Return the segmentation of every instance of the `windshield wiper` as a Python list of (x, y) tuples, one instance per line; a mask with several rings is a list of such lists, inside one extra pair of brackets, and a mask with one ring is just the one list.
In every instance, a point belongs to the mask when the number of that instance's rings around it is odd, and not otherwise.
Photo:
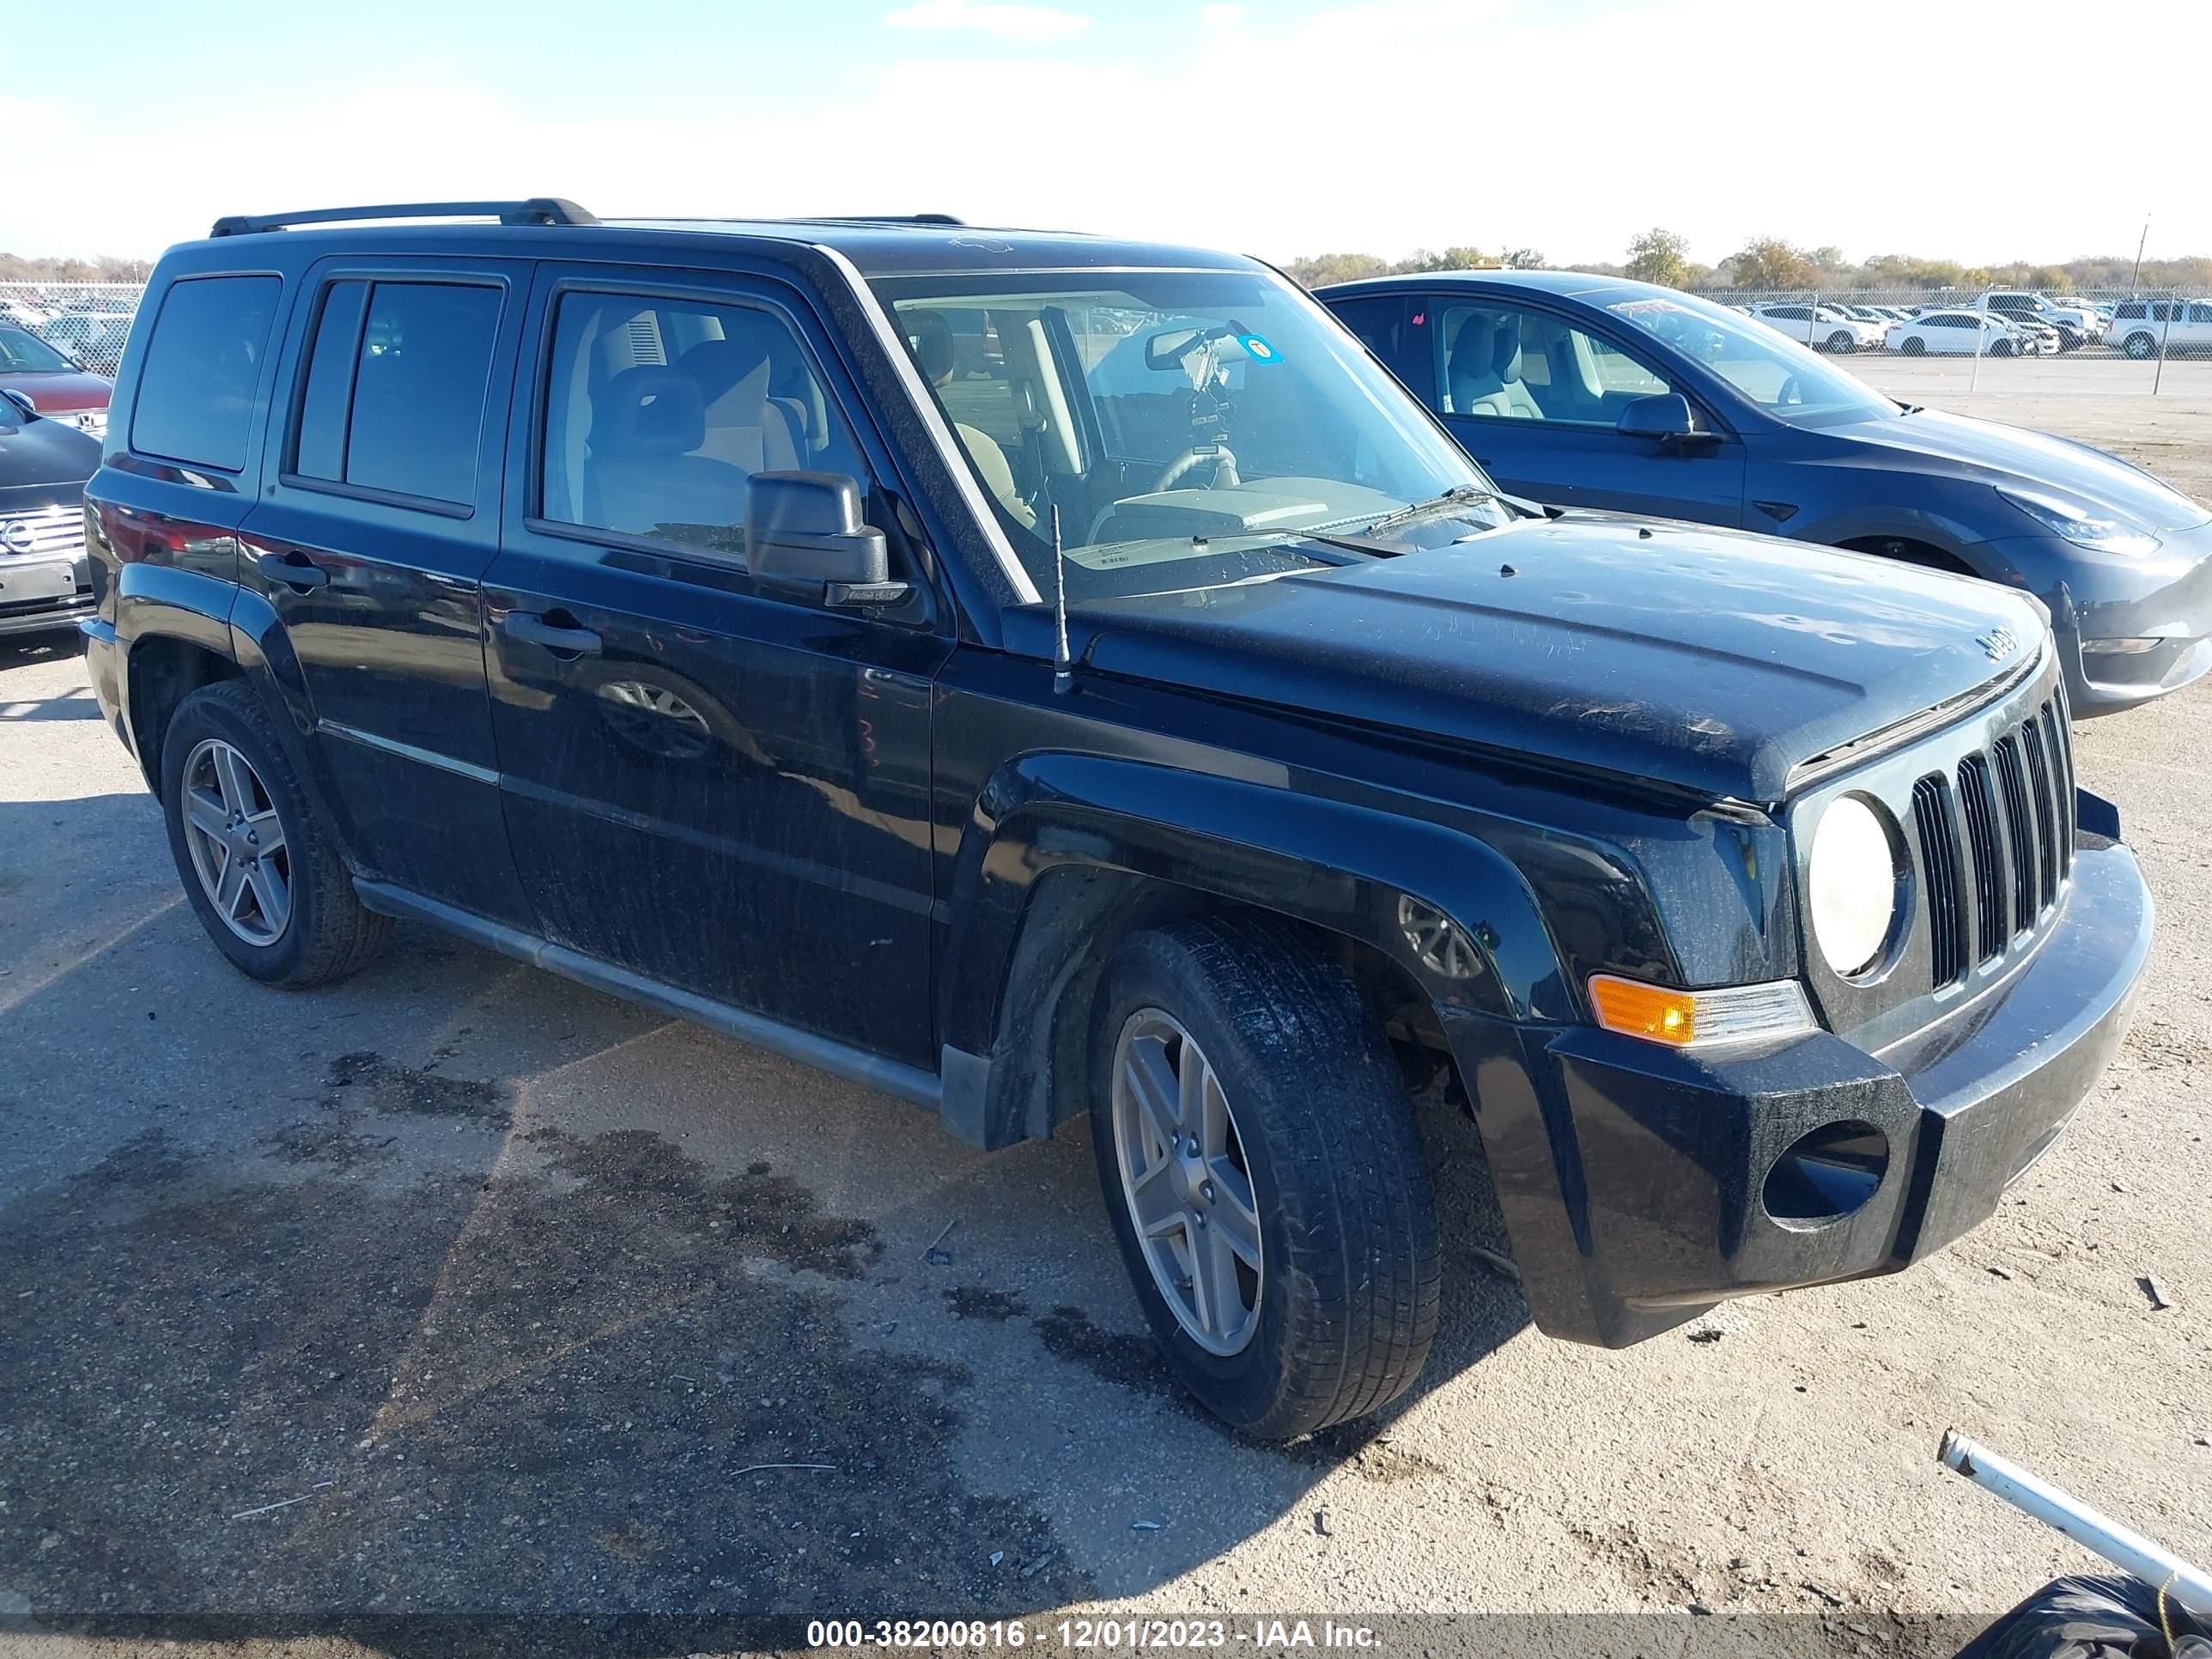
[(1486, 501), (1495, 502), (1498, 498), (1492, 492), (1472, 485), (1455, 486), (1435, 497), (1400, 508), (1365, 524), (1363, 533), (1368, 536), (1431, 516), (1443, 515), (1458, 508)]

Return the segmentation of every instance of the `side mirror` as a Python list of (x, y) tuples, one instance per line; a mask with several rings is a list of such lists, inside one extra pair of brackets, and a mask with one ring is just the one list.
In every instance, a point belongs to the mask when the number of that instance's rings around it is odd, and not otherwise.
[(1638, 398), (1625, 407), (1617, 423), (1617, 430), (1625, 435), (1649, 439), (1665, 444), (1709, 439), (1717, 436), (1701, 421), (1694, 407), (1682, 393), (1664, 393)]
[(745, 534), (747, 561), (755, 582), (761, 591), (800, 597), (834, 606), (888, 605), (906, 596), (907, 584), (889, 579), (887, 542), (883, 531), (864, 523), (860, 483), (848, 475), (823, 471), (793, 471), (754, 473), (748, 484)]
[(24, 418), (37, 419), (37, 411), (34, 404), (27, 395), (14, 388), (0, 388), (0, 399), (4, 399), (9, 409), (0, 413), (9, 415), (20, 414)]

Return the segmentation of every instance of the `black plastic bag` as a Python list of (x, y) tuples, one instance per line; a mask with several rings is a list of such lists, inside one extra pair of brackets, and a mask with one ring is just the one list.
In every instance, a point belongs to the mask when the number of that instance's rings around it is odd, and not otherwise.
[(2212, 1659), (2212, 1631), (2168, 1595), (2164, 1603), (2163, 1630), (2157, 1589), (2130, 1575), (2072, 1576), (2056, 1579), (2010, 1610), (1961, 1650), (1956, 1659)]

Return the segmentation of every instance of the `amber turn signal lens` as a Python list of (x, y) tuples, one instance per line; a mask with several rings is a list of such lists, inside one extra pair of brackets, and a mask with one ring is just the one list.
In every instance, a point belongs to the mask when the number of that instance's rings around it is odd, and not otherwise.
[(1697, 999), (1694, 994), (1601, 975), (1589, 979), (1589, 992), (1597, 1023), (1606, 1029), (1677, 1045), (1687, 1045), (1696, 1034)]
[(1691, 991), (1651, 985), (1609, 975), (1592, 975), (1587, 982), (1594, 1016), (1601, 1028), (1680, 1048), (1698, 1048), (1802, 1036), (1818, 1030), (1801, 985), (1793, 980)]

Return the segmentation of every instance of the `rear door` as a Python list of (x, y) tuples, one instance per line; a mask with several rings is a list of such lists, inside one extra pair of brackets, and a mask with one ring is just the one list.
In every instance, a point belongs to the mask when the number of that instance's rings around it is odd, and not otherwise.
[[(931, 681), (951, 648), (947, 611), (932, 603), (890, 483), (896, 471), (803, 295), (764, 276), (544, 265), (531, 307), (528, 392), (510, 438), (503, 547), (488, 580), (494, 722), (510, 840), (539, 933), (558, 944), (661, 982), (933, 1071), (937, 1061), (931, 994), (933, 882), (928, 817)], [(744, 558), (748, 479), (796, 468), (852, 475), (891, 544), (894, 574), (918, 582), (912, 602), (884, 612), (845, 610), (756, 589)]]
[(306, 303), (295, 307), (280, 370), (279, 418), (268, 422), (263, 500), (242, 526), (240, 580), (274, 608), (313, 714), (319, 760), (353, 847), (375, 875), (476, 915), (520, 926), (529, 915), (512, 867), (497, 786), (483, 653), (483, 574), (496, 553), (503, 443), (530, 266), (522, 261), (341, 259), (320, 261), (310, 272)]
[[(1553, 505), (1605, 508), (1734, 526), (1742, 523), (1744, 447), (1694, 395), (1669, 378), (1655, 353), (1560, 314), (1499, 296), (1430, 295), (1437, 410), (1459, 443), (1509, 491)], [(1622, 433), (1617, 424), (1627, 406), (1643, 398), (1674, 392), (1688, 397), (1713, 438), (1693, 442), (1666, 442)]]

